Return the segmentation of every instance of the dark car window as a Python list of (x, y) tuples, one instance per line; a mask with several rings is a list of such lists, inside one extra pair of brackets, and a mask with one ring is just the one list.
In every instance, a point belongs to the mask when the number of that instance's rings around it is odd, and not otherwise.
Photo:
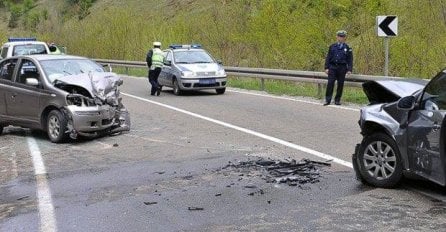
[(3, 61), (0, 65), (0, 78), (6, 80), (8, 80), (12, 81), (13, 77), (13, 73), (17, 62), (17, 59), (11, 59), (9, 60)]
[(7, 56), (7, 52), (8, 54), (9, 47), (3, 47), (1, 51), (1, 55), (0, 53), (1, 58), (6, 58)]
[(430, 110), (446, 110), (446, 73), (442, 72), (440, 72), (437, 76), (433, 78), (431, 82), (426, 86), (423, 97), (423, 101), (422, 103), (425, 109)]
[(23, 45), (15, 45), (13, 51), (13, 56), (23, 55), (40, 54), (47, 54), (47, 51), (45, 45), (41, 44), (27, 44)]
[(24, 59), (21, 64), (20, 68), (19, 69), (19, 75), (17, 80), (16, 81), (16, 82), (24, 84), (26, 84), (26, 80), (29, 78), (36, 79), (39, 81), (40, 79), (39, 77), (40, 75), (36, 66), (32, 61)]

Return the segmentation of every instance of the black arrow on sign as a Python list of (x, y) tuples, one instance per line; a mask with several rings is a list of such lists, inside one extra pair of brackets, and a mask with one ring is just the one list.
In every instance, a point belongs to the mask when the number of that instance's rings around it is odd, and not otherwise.
[(379, 28), (388, 36), (396, 36), (395, 32), (389, 28), (389, 25), (395, 20), (396, 16), (388, 16), (379, 24)]

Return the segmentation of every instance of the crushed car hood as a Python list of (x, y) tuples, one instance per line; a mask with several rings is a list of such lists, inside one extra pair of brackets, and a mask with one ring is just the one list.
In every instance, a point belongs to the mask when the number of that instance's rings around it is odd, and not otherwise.
[(397, 101), (401, 98), (407, 96), (411, 95), (417, 91), (424, 88), (428, 82), (424, 80), (379, 80), (375, 81), (370, 81), (363, 83), (363, 89), (365, 93), (371, 104), (385, 103), (389, 103)]
[(58, 78), (55, 86), (58, 87), (58, 83), (61, 83), (81, 87), (85, 89), (89, 92), (91, 96), (97, 97), (103, 100), (111, 97), (113, 98), (117, 98), (119, 93), (116, 88), (121, 85), (123, 81), (117, 74), (108, 72), (91, 72), (87, 73), (75, 75), (71, 75)]

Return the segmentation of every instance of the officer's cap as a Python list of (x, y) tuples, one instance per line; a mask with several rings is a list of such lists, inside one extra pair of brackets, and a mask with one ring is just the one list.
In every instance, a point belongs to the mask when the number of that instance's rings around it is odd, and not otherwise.
[(341, 37), (345, 37), (347, 34), (348, 33), (344, 30), (341, 30), (337, 31), (336, 35)]
[(161, 42), (156, 41), (158, 42), (153, 42), (153, 46), (156, 47), (161, 47)]

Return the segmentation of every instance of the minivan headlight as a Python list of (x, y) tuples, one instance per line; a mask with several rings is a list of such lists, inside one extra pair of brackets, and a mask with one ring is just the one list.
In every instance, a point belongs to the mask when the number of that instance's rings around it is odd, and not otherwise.
[(186, 78), (196, 77), (196, 73), (191, 71), (182, 71), (182, 75), (185, 79)]

